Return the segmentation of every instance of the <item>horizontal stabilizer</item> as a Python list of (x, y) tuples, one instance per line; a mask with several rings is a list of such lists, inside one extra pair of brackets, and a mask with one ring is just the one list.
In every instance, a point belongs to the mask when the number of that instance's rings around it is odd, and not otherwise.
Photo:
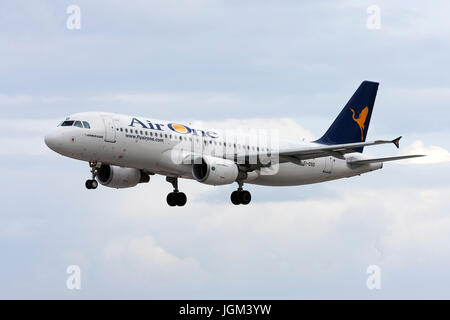
[(408, 155), (404, 156), (397, 156), (393, 157), (377, 158), (373, 159), (357, 160), (352, 160), (350, 159), (346, 162), (353, 165), (361, 165), (373, 163), (377, 163), (391, 161), (401, 160), (426, 156), (424, 155)]

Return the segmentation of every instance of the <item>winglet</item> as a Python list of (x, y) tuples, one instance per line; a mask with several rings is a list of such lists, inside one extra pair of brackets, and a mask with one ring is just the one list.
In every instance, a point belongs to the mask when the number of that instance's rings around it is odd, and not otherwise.
[(399, 148), (399, 142), (402, 137), (403, 136), (401, 136), (397, 138), (393, 140), (392, 139), (392, 143), (398, 148)]

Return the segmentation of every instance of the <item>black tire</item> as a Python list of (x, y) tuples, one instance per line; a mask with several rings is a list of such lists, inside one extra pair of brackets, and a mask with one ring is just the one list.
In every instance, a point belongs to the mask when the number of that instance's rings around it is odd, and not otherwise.
[(184, 206), (186, 204), (187, 200), (187, 196), (182, 192), (178, 192), (180, 193), (176, 193), (175, 195), (177, 206)]
[(88, 180), (85, 182), (85, 186), (87, 190), (88, 188), (88, 190), (92, 189), (92, 180)]
[(232, 203), (235, 205), (239, 205), (240, 203), (240, 196), (238, 191), (233, 191), (231, 194), (230, 198)]
[(239, 196), (241, 204), (246, 205), (250, 203), (251, 201), (251, 196), (250, 192), (245, 190), (246, 191), (242, 191)]
[(92, 189), (96, 189), (98, 186), (98, 182), (94, 179), (92, 180), (91, 181), (91, 187)]
[(172, 192), (168, 194), (166, 200), (167, 200), (167, 204), (172, 207), (176, 206), (176, 200), (175, 193)]

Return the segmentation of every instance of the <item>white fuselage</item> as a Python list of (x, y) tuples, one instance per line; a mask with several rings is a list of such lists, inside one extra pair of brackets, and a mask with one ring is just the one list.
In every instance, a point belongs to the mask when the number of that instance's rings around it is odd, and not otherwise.
[[(110, 113), (90, 112), (71, 115), (65, 120), (76, 120), (88, 122), (90, 128), (73, 126), (59, 126), (46, 136), (46, 143), (53, 150), (67, 157), (90, 162), (97, 162), (124, 167), (134, 168), (161, 175), (194, 179), (192, 173), (192, 166), (187, 164), (181, 164), (173, 160), (175, 151), (183, 143), (193, 146), (194, 153), (211, 152), (206, 149), (214, 149), (215, 157), (226, 157), (228, 153), (250, 152), (254, 150), (266, 150), (267, 146), (258, 144), (257, 139), (253, 144), (249, 138), (243, 138), (237, 134), (226, 134), (219, 130), (197, 128), (187, 125), (165, 121)], [(249, 173), (244, 183), (273, 186), (287, 186), (309, 184), (349, 177), (382, 168), (382, 163), (364, 165), (352, 168), (346, 159), (350, 157), (358, 159), (365, 159), (361, 153), (350, 153), (341, 159), (330, 156), (301, 161), (297, 164), (286, 162), (272, 167), (257, 169)], [(316, 145), (312, 143), (284, 140), (280, 140), (276, 148), (298, 147)]]

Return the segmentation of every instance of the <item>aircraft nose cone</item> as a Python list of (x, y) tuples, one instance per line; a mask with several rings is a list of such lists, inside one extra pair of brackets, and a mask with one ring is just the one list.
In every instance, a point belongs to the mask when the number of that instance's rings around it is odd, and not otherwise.
[(57, 151), (58, 146), (61, 144), (61, 139), (60, 135), (56, 132), (55, 131), (51, 131), (46, 135), (44, 139), (45, 143), (48, 147), (54, 151)]

